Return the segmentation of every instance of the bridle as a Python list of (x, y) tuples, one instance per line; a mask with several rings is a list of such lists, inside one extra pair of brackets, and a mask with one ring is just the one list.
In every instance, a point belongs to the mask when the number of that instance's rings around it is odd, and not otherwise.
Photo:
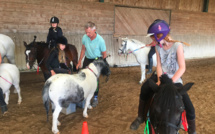
[(175, 134), (179, 134), (179, 132), (178, 132), (180, 128), (181, 121), (181, 117), (180, 116), (180, 120), (178, 124), (179, 125), (172, 124), (174, 123), (166, 122), (158, 122), (160, 123), (156, 122), (155, 125), (156, 126), (153, 126), (155, 131), (155, 133), (159, 125), (163, 124), (163, 125), (167, 127), (171, 127), (175, 129), (177, 133)]
[(126, 51), (125, 51), (127, 47), (127, 41), (124, 41), (125, 43), (122, 49), (118, 49), (121, 51), (121, 54), (125, 54)]
[(34, 63), (36, 60), (37, 48), (35, 48), (36, 53), (32, 55), (34, 56), (32, 57), (36, 58), (34, 60), (30, 60), (29, 58), (29, 54), (32, 52), (29, 52), (27, 55), (27, 51), (31, 51), (33, 50), (26, 50), (26, 54), (27, 56), (26, 61), (27, 63), (32, 62)]
[[(177, 124), (177, 125), (174, 124), (169, 122), (163, 121), (158, 121), (155, 115), (155, 123), (153, 124), (154, 126), (153, 127), (155, 128), (153, 128), (155, 131), (156, 132), (159, 125), (164, 125), (162, 126), (170, 127), (175, 129), (177, 133), (175, 134), (179, 134), (179, 129), (181, 128), (180, 124), (181, 126), (182, 115), (183, 109), (181, 113), (180, 111), (180, 118), (178, 123)], [(179, 97), (180, 96), (176, 96), (177, 100)], [(184, 110), (184, 107), (180, 107), (183, 108)]]

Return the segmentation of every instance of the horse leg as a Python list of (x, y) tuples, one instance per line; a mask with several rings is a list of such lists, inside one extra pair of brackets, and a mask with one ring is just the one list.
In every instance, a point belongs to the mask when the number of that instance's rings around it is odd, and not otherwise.
[(61, 109), (62, 111), (62, 107), (58, 106), (60, 105), (57, 105), (54, 111), (53, 116), (52, 130), (52, 131), (54, 134), (58, 134), (59, 132), (58, 128), (57, 127), (58, 121), (59, 123), (58, 119)]
[(18, 94), (18, 104), (21, 104), (22, 100), (20, 87), (21, 86), (18, 85), (14, 86)]
[[(55, 109), (55, 107), (54, 103), (51, 103), (52, 107), (52, 113), (54, 113)], [(57, 125), (60, 126), (61, 124), (58, 119), (57, 121)]]
[(9, 103), (9, 100), (10, 90), (6, 91), (8, 92), (5, 92), (5, 102), (8, 106)]
[(139, 82), (139, 84), (143, 84), (142, 83), (145, 79), (145, 64), (140, 64), (141, 70), (141, 78)]
[(93, 92), (91, 95), (90, 93), (86, 99), (84, 110), (83, 113), (83, 115), (86, 119), (87, 117), (88, 119), (87, 108), (92, 109), (93, 109), (91, 105), (90, 106), (90, 101), (92, 98), (94, 94)]

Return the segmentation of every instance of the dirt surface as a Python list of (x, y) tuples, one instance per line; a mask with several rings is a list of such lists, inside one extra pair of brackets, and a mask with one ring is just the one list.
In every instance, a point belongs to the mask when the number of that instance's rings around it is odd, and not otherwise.
[[(59, 117), (61, 124), (58, 128), (62, 134), (81, 134), (83, 121), (87, 121), (90, 134), (143, 134), (145, 125), (143, 123), (137, 131), (132, 131), (128, 128), (137, 115), (137, 111), (139, 96), (141, 85), (138, 83), (140, 79), (140, 67), (127, 67), (125, 68), (111, 68), (112, 73), (108, 82), (105, 83), (105, 77), (100, 77), (100, 82), (99, 105), (95, 108), (91, 110), (88, 110), (89, 118), (87, 119), (82, 116), (82, 109), (78, 107), (75, 113), (67, 115), (61, 113)], [(46, 114), (45, 109), (42, 103), (42, 89), (44, 82), (42, 72), (38, 75), (34, 72), (29, 73), (23, 72), (21, 75), (21, 83), (20, 83), (23, 101), (21, 105), (17, 105), (18, 95), (13, 93), (13, 88), (12, 88), (8, 107), (9, 109), (7, 115), (0, 117), (0, 134), (52, 134), (51, 127), (52, 114), (50, 110), (49, 123), (46, 122)], [(215, 133), (215, 114), (214, 110), (215, 100), (215, 58), (210, 59), (194, 60), (186, 61), (187, 69), (183, 77), (184, 83), (191, 82), (196, 83), (188, 93), (194, 105), (196, 112), (196, 125), (198, 134), (211, 134)], [(181, 131), (179, 132), (183, 133), (185, 132)]]

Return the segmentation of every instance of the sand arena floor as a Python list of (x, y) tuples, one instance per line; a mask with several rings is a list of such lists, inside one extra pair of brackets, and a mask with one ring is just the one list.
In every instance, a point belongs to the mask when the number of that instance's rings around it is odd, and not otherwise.
[[(85, 119), (82, 115), (82, 109), (78, 108), (76, 112), (70, 115), (60, 114), (59, 119), (62, 125), (58, 127), (61, 133), (62, 134), (80, 134), (82, 130), (82, 125), (83, 121), (88, 121), (89, 134), (143, 134), (145, 124), (142, 124), (137, 131), (132, 131), (128, 128), (137, 115), (138, 102), (141, 85), (137, 84), (140, 78), (140, 67), (127, 67), (125, 68), (111, 68), (112, 73), (108, 82), (105, 83), (105, 77), (100, 77), (100, 82), (99, 105), (92, 110), (88, 110), (89, 118)], [(23, 73), (21, 75), (21, 82), (20, 84), (22, 92), (23, 101), (21, 105), (17, 105), (18, 96), (11, 91), (8, 114), (0, 117), (0, 134), (52, 134), (51, 129), (51, 110), (50, 113), (50, 122), (46, 123), (46, 114), (45, 109), (42, 103), (42, 90), (44, 82), (42, 72), (38, 76), (35, 72)], [(184, 83), (191, 82), (196, 83), (188, 93), (194, 105), (196, 112), (196, 122), (198, 134), (215, 134), (215, 114), (214, 110), (215, 100), (215, 58), (209, 58), (211, 59), (192, 60), (186, 61), (187, 69), (183, 77)], [(185, 132), (181, 131), (179, 132), (183, 133)]]

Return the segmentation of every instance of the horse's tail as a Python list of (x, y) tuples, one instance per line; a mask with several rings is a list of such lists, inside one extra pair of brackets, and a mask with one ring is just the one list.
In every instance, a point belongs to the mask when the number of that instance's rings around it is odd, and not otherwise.
[(47, 122), (49, 121), (49, 117), (48, 119), (49, 113), (49, 100), (50, 102), (49, 93), (49, 88), (51, 84), (51, 82), (47, 81), (44, 86), (42, 95), (43, 99), (43, 103), (46, 110), (47, 118)]

